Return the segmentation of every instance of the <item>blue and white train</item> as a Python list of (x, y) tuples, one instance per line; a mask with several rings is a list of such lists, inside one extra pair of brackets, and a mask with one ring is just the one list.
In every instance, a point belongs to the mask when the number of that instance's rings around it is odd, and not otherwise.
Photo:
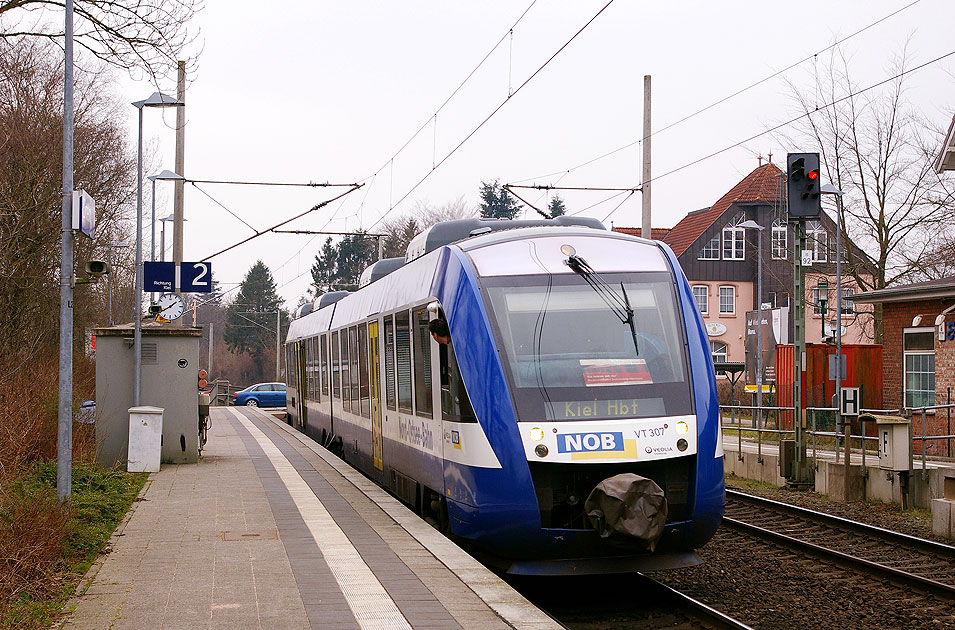
[[(663, 244), (605, 230), (596, 220), (561, 217), (544, 221), (461, 220), (436, 225), (412, 241), (406, 258), (382, 260), (365, 271), (357, 291), (322, 295), (312, 312), (293, 320), (286, 342), (289, 421), (395, 495), (447, 534), (489, 562), (515, 574), (579, 574), (651, 570), (698, 563), (695, 550), (714, 536), (724, 508), (723, 452), (714, 375), (705, 330), (690, 287), (671, 250)], [(653, 553), (601, 537), (585, 513), (584, 502), (597, 484), (624, 472), (654, 481), (666, 498), (666, 520)], [(452, 342), (439, 344), (428, 332), (430, 320), (446, 319)]]

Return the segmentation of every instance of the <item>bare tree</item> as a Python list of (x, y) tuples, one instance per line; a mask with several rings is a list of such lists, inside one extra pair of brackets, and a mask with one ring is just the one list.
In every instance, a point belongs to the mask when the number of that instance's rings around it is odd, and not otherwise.
[[(59, 248), (61, 217), (62, 119), (62, 64), (58, 50), (52, 44), (35, 41), (18, 45), (0, 40), (0, 278), (0, 353), (11, 367), (22, 364), (27, 357), (55, 346), (58, 334)], [(131, 300), (119, 299), (131, 285), (131, 267), (122, 262), (129, 249), (110, 252), (109, 243), (119, 240), (131, 241), (124, 221), (130, 214), (134, 185), (135, 161), (125, 142), (126, 135), (103, 77), (77, 73), (75, 128), (75, 184), (92, 195), (97, 205), (96, 239), (76, 238), (75, 265), (80, 271), (89, 258), (110, 259), (116, 263), (112, 286), (115, 298), (114, 313), (120, 303), (128, 304), (123, 319), (131, 312)], [(84, 326), (106, 322), (106, 283), (77, 286), (74, 319), (78, 333), (73, 337), (82, 343)]]
[[(196, 56), (184, 57), (184, 49), (195, 40), (199, 29), (191, 33), (186, 25), (202, 7), (201, 0), (74, 0), (74, 42), (104, 63), (129, 70), (136, 68), (142, 69), (154, 77), (171, 75), (179, 60), (193, 61)], [(62, 11), (64, 0), (0, 0), (0, 37), (10, 41), (17, 41), (24, 37), (38, 37), (55, 41), (64, 38)]]
[(425, 201), (418, 201), (414, 210), (408, 214), (397, 217), (382, 224), (381, 231), (387, 235), (384, 242), (384, 257), (404, 256), (411, 239), (419, 233), (439, 222), (474, 217), (478, 214), (477, 208), (468, 206), (462, 196), (441, 206), (433, 206)]
[[(944, 137), (943, 130), (923, 115), (907, 98), (905, 70), (907, 57), (903, 50), (890, 73), (900, 76), (879, 90), (861, 93), (851, 77), (848, 60), (843, 50), (835, 49), (827, 63), (819, 69), (815, 83), (815, 95), (793, 87), (794, 97), (801, 111), (808, 114), (802, 132), (820, 151), (823, 170), (830, 181), (844, 193), (842, 222), (844, 238), (850, 238), (874, 260), (875, 266), (868, 265), (846, 247), (847, 268), (863, 290), (878, 289), (929, 275), (939, 259), (932, 245), (953, 237), (951, 228), (955, 202), (952, 188), (939, 179), (933, 168), (933, 160)], [(881, 321), (876, 313), (876, 340), (881, 340)], [(837, 101), (832, 107), (822, 109), (817, 105)], [(797, 140), (798, 146), (806, 150), (806, 144)]]

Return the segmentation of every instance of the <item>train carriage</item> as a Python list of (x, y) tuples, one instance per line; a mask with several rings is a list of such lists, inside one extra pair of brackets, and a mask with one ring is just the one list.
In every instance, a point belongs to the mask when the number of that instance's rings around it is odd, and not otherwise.
[[(458, 541), (512, 573), (555, 574), (631, 571), (679, 566), (699, 561), (694, 551), (714, 534), (723, 513), (723, 456), (714, 378), (705, 332), (689, 286), (671, 251), (665, 245), (604, 230), (596, 220), (561, 218), (550, 221), (465, 220), (438, 224), (412, 241), (406, 260), (381, 261), (364, 273), (359, 291), (317, 303), (314, 311), (292, 322), (286, 346), (289, 374), (288, 407), (291, 424), (342, 457)], [(622, 477), (642, 480), (658, 491), (665, 515), (652, 542), (595, 529), (590, 498), (603, 481)], [(446, 319), (451, 343), (440, 344), (428, 333), (431, 320)]]

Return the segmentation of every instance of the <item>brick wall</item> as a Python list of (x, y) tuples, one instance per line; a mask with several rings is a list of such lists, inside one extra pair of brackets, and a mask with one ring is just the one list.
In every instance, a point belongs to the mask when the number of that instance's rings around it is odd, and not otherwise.
[[(889, 409), (900, 408), (903, 404), (904, 378), (902, 338), (904, 329), (912, 327), (913, 318), (918, 315), (923, 316), (919, 327), (933, 327), (936, 316), (950, 304), (941, 300), (922, 300), (917, 301), (883, 304), (883, 364), (884, 406)], [(952, 391), (952, 398), (955, 399), (955, 339), (940, 341), (935, 334), (935, 378), (936, 404), (947, 404), (949, 387)], [(924, 432), (922, 418), (919, 413), (912, 418), (913, 437), (950, 434), (949, 424), (955, 425), (955, 412), (951, 413), (953, 420), (949, 421), (949, 411), (940, 410), (934, 414), (925, 414)], [(955, 455), (955, 440), (950, 444), (943, 440), (927, 441), (927, 454), (945, 456), (951, 451)], [(915, 441), (913, 448), (916, 455), (921, 454), (921, 441)], [(946, 328), (949, 322), (955, 322), (955, 312), (946, 316)]]

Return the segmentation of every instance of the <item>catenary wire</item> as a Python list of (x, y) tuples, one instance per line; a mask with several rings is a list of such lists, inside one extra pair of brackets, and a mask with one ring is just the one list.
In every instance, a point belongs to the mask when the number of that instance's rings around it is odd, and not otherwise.
[(610, 0), (569, 39), (539, 67), (506, 98), (481, 122), (444, 157), (438, 163), (435, 167), (426, 174), (413, 186), (374, 223), (370, 226), (369, 230), (374, 228), (423, 183), (429, 178), (431, 174), (453, 155), (472, 137), (515, 96), (562, 52), (595, 20), (612, 4), (614, 0)]
[[(815, 59), (818, 55), (826, 52), (917, 4), (921, 0), (915, 0), (889, 14), (888, 14), (811, 55), (807, 56), (783, 69), (773, 73), (685, 116), (649, 134), (646, 138), (650, 138), (695, 117), (780, 75), (811, 59)], [(518, 180), (514, 183), (519, 183), (552, 177), (561, 173), (565, 174), (578, 169), (632, 147), (641, 143), (642, 139), (627, 144), (567, 169), (564, 169), (543, 175)]]

